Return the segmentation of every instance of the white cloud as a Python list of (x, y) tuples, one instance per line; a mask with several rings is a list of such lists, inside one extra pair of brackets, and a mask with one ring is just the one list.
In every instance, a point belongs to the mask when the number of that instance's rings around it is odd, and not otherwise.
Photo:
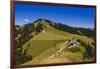
[(24, 19), (24, 21), (28, 23), (29, 21), (29, 19)]

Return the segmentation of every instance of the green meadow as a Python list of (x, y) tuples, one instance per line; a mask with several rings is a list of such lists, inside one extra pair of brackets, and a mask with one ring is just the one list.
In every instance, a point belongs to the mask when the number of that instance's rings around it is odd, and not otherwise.
[[(74, 34), (71, 34), (67, 32), (61, 31), (49, 26), (48, 28), (44, 29), (44, 31), (43, 31), (39, 34), (33, 37), (22, 46), (23, 48), (23, 52), (27, 47), (27, 54), (31, 55), (32, 56), (32, 60), (28, 61), (27, 62), (22, 64), (23, 65), (28, 65), (43, 64), (58, 63), (64, 63), (79, 62), (83, 62), (87, 60), (84, 60), (84, 54), (83, 54), (86, 50), (84, 46), (81, 45), (77, 48), (73, 50), (67, 48), (67, 44), (64, 44), (65, 42), (73, 38), (82, 40), (82, 41), (87, 43), (91, 43), (92, 41), (91, 39), (85, 36), (78, 35)], [(60, 52), (60, 55), (58, 55), (53, 56), (55, 54), (56, 54), (56, 52), (60, 50), (62, 47), (66, 47)], [(50, 56), (52, 56), (54, 57), (52, 57), (50, 58)], [(29, 43), (29, 47), (28, 45)]]

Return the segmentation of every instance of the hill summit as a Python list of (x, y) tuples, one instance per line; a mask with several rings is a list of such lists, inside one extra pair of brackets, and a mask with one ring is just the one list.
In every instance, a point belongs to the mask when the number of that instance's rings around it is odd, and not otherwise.
[[(83, 28), (79, 27), (81, 28), (77, 27), (72, 27), (61, 23), (57, 23), (49, 20), (47, 19), (39, 18), (41, 19), (38, 19), (35, 21), (31, 23), (25, 24), (22, 26), (21, 27), (22, 28), (29, 27), (32, 31), (39, 32), (40, 32), (49, 25), (50, 26), (51, 26), (59, 30), (67, 32), (74, 34), (83, 35), (89, 37), (93, 37), (94, 33), (94, 29), (92, 28), (93, 29), (89, 28)], [(20, 28), (20, 25), (16, 25), (15, 27), (17, 28), (15, 29)]]
[[(15, 28), (15, 39), (16, 55), (16, 63), (17, 65), (22, 64), (32, 64), (41, 63), (50, 60), (49, 62), (53, 61), (52, 62), (54, 63), (55, 61), (60, 62), (65, 62), (65, 60), (67, 60), (66, 62), (79, 61), (81, 60), (84, 61), (93, 57), (93, 53), (92, 52), (94, 48), (94, 42), (93, 39), (90, 38), (94, 36), (94, 31), (88, 28), (82, 28), (72, 27), (61, 23), (57, 23), (49, 20), (48, 19), (44, 19), (40, 18), (35, 21), (34, 22), (25, 24), (21, 26), (22, 25), (16, 25)], [(76, 49), (71, 46), (74, 45), (78, 42), (75, 42), (72, 40), (79, 41), (79, 45)], [(69, 49), (68, 45), (72, 45), (69, 47), (72, 47), (71, 49)], [(92, 44), (93, 46), (91, 46)], [(67, 44), (68, 43), (70, 44)], [(66, 56), (68, 57), (65, 57)], [(55, 60), (52, 60), (53, 59)]]

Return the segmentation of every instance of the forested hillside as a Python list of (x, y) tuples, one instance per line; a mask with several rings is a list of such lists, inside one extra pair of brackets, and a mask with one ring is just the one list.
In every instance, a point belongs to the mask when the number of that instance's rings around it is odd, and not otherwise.
[[(73, 27), (66, 25), (65, 25), (61, 23), (56, 23), (52, 21), (45, 19), (39, 19), (35, 21), (34, 22), (22, 25), (15, 25), (15, 38), (16, 54), (16, 63), (17, 65), (26, 63), (27, 61), (28, 63), (26, 64), (36, 63), (34, 62), (38, 63), (39, 62), (35, 60), (37, 60), (41, 59), (37, 56), (41, 56), (41, 52), (43, 56), (44, 55), (43, 53), (47, 54), (46, 53), (48, 52), (49, 55), (46, 55), (47, 56), (40, 58), (43, 59), (58, 51), (60, 46), (66, 46), (61, 44), (65, 42), (66, 41), (70, 41), (68, 42), (75, 40), (80, 42), (80, 46), (79, 49), (75, 48), (76, 49), (71, 49), (65, 48), (62, 53), (65, 55), (64, 53), (67, 49), (67, 52), (74, 51), (75, 51), (76, 53), (76, 56), (74, 53), (70, 53), (72, 54), (71, 56), (73, 55), (79, 58), (80, 59), (75, 59), (77, 60), (81, 60), (81, 61), (89, 59), (89, 60), (94, 59), (94, 52), (93, 54), (95, 43), (94, 38), (95, 34), (94, 29), (88, 28), (81, 28)], [(47, 59), (45, 60), (44, 60), (40, 62), (39, 63), (46, 62), (44, 61), (49, 60)], [(70, 56), (70, 60), (72, 63), (72, 60), (71, 59), (76, 60), (71, 57)], [(52, 47), (50, 46), (55, 47), (54, 49), (50, 48)], [(50, 49), (53, 52), (51, 53), (50, 54)], [(75, 50), (80, 51), (78, 52), (77, 52)], [(78, 56), (80, 55), (81, 57)], [(41, 46), (42, 44), (42, 48)], [(30, 62), (28, 62), (29, 60)], [(40, 59), (37, 59), (38, 58)]]

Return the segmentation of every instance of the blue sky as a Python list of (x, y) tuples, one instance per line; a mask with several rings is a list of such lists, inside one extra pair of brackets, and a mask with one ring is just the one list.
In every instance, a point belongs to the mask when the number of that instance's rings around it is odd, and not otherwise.
[(78, 7), (66, 6), (68, 7), (62, 6), (52, 6), (40, 5), (24, 4), (15, 4), (15, 24), (21, 25), (25, 24), (29, 22), (33, 22), (38, 19), (40, 18), (47, 19), (48, 19), (54, 22), (61, 23), (71, 26), (76, 27), (81, 27), (90, 28), (94, 28), (94, 15), (95, 9), (93, 8), (82, 8)]

